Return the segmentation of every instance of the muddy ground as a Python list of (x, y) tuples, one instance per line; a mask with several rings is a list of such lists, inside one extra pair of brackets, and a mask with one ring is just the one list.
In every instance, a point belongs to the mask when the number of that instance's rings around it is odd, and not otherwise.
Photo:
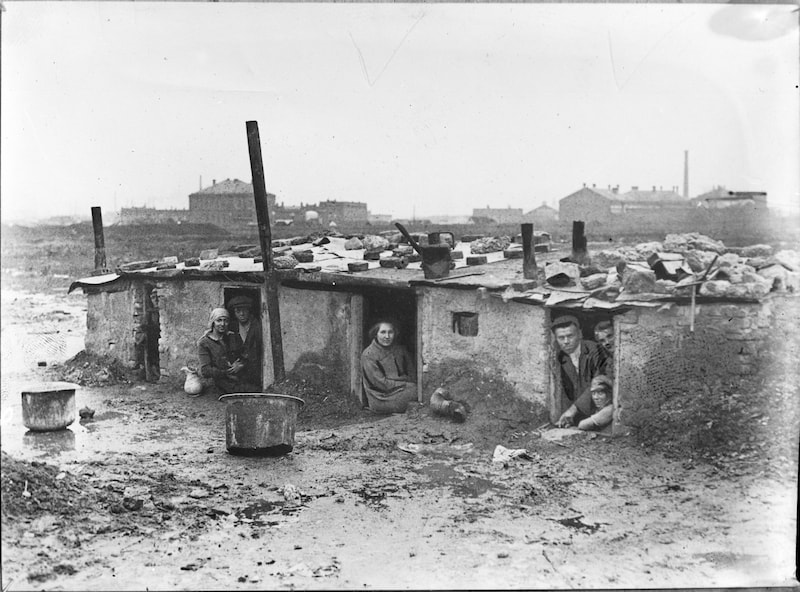
[[(208, 396), (194, 399), (165, 384), (130, 382), (115, 374), (77, 390), (77, 406), (94, 408), (94, 416), (57, 433), (27, 433), (21, 424), (20, 391), (22, 384), (64, 376), (64, 362), (79, 352), (85, 324), (85, 299), (56, 282), (30, 281), (4, 272), (2, 298), (2, 590), (290, 589), (421, 588), (612, 588), (792, 585), (795, 581), (797, 444), (783, 457), (715, 462), (694, 455), (668, 456), (633, 439), (566, 434), (485, 409), (460, 425), (431, 415), (426, 407), (415, 407), (407, 415), (378, 418), (356, 408), (341, 414), (318, 392), (300, 418), (294, 451), (278, 458), (240, 458), (226, 452), (223, 404)], [(527, 450), (527, 457), (498, 463), (492, 460), (495, 445)]]

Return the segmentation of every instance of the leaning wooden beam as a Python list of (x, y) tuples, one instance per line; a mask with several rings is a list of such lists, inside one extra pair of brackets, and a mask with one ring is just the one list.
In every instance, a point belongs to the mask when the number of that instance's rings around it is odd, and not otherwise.
[(246, 125), (255, 204), (264, 272), (264, 280), (266, 293), (267, 309), (269, 320), (274, 382), (278, 382), (285, 378), (285, 374), (277, 278), (272, 263), (271, 236), (268, 201), (265, 182), (258, 125), (256, 121), (247, 121)]

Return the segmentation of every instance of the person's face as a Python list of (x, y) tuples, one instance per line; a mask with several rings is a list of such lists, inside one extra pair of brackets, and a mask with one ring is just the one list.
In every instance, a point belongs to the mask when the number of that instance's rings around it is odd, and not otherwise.
[(380, 345), (386, 347), (390, 346), (393, 342), (395, 338), (395, 329), (391, 324), (387, 323), (381, 323), (379, 327), (377, 332), (376, 339)]
[(246, 324), (249, 322), (251, 314), (249, 307), (236, 307), (234, 310), (235, 315), (239, 323)]
[(570, 354), (574, 352), (578, 347), (580, 343), (580, 334), (578, 330), (573, 324), (564, 328), (557, 328), (555, 331), (555, 337), (560, 348), (565, 353)]
[(228, 329), (229, 323), (229, 317), (220, 317), (213, 322), (213, 328), (215, 332), (222, 334), (226, 333)]
[(606, 329), (608, 330), (595, 331), (595, 339), (608, 353), (613, 355), (614, 345), (614, 334), (612, 329)]
[(611, 395), (607, 391), (600, 389), (592, 389), (591, 394), (592, 400), (596, 408), (600, 409), (606, 406), (611, 403)]

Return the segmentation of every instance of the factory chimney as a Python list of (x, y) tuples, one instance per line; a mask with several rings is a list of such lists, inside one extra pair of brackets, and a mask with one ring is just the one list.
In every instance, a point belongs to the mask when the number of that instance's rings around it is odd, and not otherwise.
[(684, 175), (683, 196), (685, 199), (689, 199), (689, 163), (688, 150), (685, 150), (684, 155)]

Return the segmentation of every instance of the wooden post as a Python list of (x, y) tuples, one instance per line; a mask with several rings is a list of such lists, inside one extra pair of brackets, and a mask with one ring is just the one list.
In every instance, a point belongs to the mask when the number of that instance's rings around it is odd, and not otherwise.
[(528, 279), (536, 281), (537, 277), (537, 270), (535, 256), (535, 250), (533, 244), (533, 223), (522, 223), (521, 228), (523, 251), (523, 275), (524, 279)]
[(94, 268), (96, 272), (105, 272), (107, 267), (104, 239), (104, 234), (101, 207), (95, 206), (91, 208), (94, 237), (95, 250), (94, 257)]
[(584, 262), (587, 254), (587, 241), (584, 232), (584, 221), (573, 221), (572, 238), (572, 253), (571, 260), (574, 262), (580, 263)]
[(256, 121), (247, 121), (246, 126), (255, 203), (264, 274), (265, 287), (270, 329), (270, 337), (273, 365), (274, 382), (282, 381), (285, 377), (284, 361), (278, 291), (278, 284), (272, 262), (271, 235), (268, 201), (265, 182), (258, 125)]

